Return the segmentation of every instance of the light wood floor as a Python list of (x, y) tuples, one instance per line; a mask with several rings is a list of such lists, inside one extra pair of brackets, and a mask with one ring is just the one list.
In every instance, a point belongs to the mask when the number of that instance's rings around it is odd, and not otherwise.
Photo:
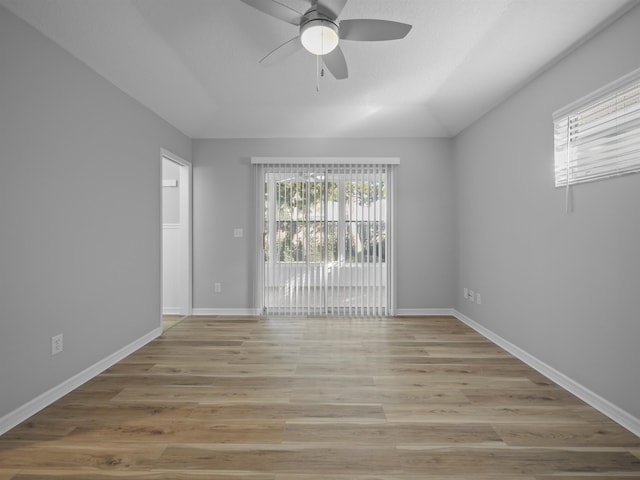
[(345, 480), (564, 479), (640, 478), (640, 440), (451, 317), (370, 319), (194, 317), (183, 320), (147, 346), (0, 438), (0, 479), (148, 479)]
[(165, 331), (173, 327), (188, 317), (180, 315), (163, 315), (162, 319), (162, 323), (163, 331)]

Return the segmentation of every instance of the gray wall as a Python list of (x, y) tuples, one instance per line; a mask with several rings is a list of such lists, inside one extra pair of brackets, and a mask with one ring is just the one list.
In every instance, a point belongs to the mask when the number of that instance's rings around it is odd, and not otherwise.
[[(639, 418), (640, 414), (640, 354), (636, 344), (640, 334), (638, 292), (640, 285), (640, 174), (575, 187), (575, 213), (564, 215), (564, 192), (553, 187), (552, 111), (639, 66), (634, 46), (640, 44), (640, 7), (634, 10), (508, 100), (453, 140), (435, 139), (195, 140), (191, 141), (0, 6), (0, 366), (0, 418), (160, 326), (160, 300), (161, 146), (189, 160), (193, 146), (194, 180), (194, 304), (195, 308), (253, 309), (255, 187), (250, 156), (400, 156), (398, 180), (398, 309), (455, 308)], [(65, 337), (64, 353), (50, 357), (50, 337), (61, 332)], [(462, 299), (463, 286), (483, 293), (482, 306)], [(244, 239), (233, 238), (234, 227), (245, 229)], [(213, 282), (223, 283), (223, 293), (213, 293)]]
[[(454, 273), (451, 267), (455, 257), (453, 238), (454, 226), (453, 165), (451, 161), (451, 141), (446, 139), (285, 139), (265, 140), (195, 140), (193, 144), (194, 188), (194, 308), (229, 309), (255, 309), (252, 283), (246, 280), (255, 277), (255, 186), (250, 158), (254, 156), (309, 157), (375, 156), (400, 157), (397, 180), (397, 307), (401, 309), (449, 308), (453, 305)], [(243, 239), (233, 238), (233, 228), (244, 228), (245, 235)], [(214, 282), (222, 282), (222, 293), (214, 294)]]
[[(576, 186), (573, 190), (574, 212), (566, 216), (564, 210), (564, 189), (554, 189), (552, 112), (640, 66), (637, 48), (640, 43), (640, 7), (636, 8), (575, 51), (453, 140), (456, 174), (458, 270), (455, 304), (459, 311), (640, 419), (640, 302), (640, 173)], [(463, 286), (482, 293), (483, 305), (476, 305), (462, 298)]]
[[(191, 147), (189, 139), (158, 118), (25, 23), (0, 6), (0, 418), (160, 326), (161, 165), (159, 148), (164, 147), (189, 160)], [(64, 333), (64, 351), (53, 358), (50, 354), (50, 338), (58, 333)]]

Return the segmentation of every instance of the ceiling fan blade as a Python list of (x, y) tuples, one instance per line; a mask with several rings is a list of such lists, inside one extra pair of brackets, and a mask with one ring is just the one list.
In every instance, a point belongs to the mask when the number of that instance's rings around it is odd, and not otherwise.
[(318, 11), (326, 15), (335, 20), (339, 16), (348, 0), (314, 0), (315, 5)]
[(327, 54), (322, 57), (323, 61), (325, 65), (336, 79), (340, 80), (348, 78), (348, 70), (345, 58), (343, 53), (339, 45), (335, 49)]
[(279, 2), (272, 0), (239, 0), (244, 3), (266, 14), (294, 25), (299, 26), (303, 15), (303, 14)]
[(300, 41), (300, 37), (296, 36), (280, 45), (274, 49), (262, 58), (259, 62), (260, 64), (269, 65), (273, 64), (293, 54), (302, 49), (302, 45)]
[(368, 41), (382, 41), (400, 39), (405, 37), (411, 29), (411, 25), (403, 23), (385, 20), (369, 19), (355, 19), (351, 20), (344, 20), (339, 23), (339, 32), (340, 38), (345, 40)]

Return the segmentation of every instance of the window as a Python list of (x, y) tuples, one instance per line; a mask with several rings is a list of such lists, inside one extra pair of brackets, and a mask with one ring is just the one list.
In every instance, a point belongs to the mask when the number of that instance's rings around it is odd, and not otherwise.
[(640, 69), (639, 69), (554, 113), (555, 175), (555, 186), (560, 187), (640, 171)]
[(261, 304), (266, 314), (291, 314), (298, 315), (321, 314), (370, 316), (391, 314), (392, 310), (392, 283), (390, 261), (391, 176), (393, 159), (370, 159), (365, 163), (332, 163), (337, 159), (326, 159), (326, 163), (267, 163), (269, 159), (253, 158), (252, 162), (257, 163), (257, 177), (264, 190), (258, 197), (265, 203), (257, 208), (265, 215), (259, 221), (264, 234), (260, 263), (262, 267)]

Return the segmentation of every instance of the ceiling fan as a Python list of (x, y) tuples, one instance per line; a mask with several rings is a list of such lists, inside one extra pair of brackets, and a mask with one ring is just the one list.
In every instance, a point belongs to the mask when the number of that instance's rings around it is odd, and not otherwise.
[(411, 25), (393, 21), (374, 19), (355, 19), (339, 20), (339, 16), (348, 0), (309, 0), (310, 7), (304, 14), (286, 5), (280, 0), (240, 0), (244, 3), (266, 14), (299, 27), (299, 35), (278, 46), (261, 59), (260, 63), (271, 62), (304, 48), (311, 53), (320, 57), (328, 69), (336, 79), (346, 79), (348, 75), (348, 70), (345, 58), (339, 44), (340, 40), (369, 41), (382, 41), (400, 39), (405, 37), (411, 29)]

